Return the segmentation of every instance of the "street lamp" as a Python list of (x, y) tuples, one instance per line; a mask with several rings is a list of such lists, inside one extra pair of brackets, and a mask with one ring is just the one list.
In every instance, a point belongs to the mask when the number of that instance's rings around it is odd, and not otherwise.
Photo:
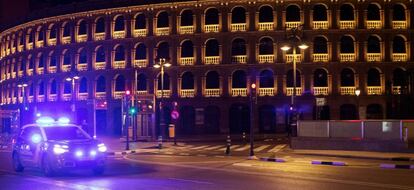
[(360, 119), (359, 103), (359, 96), (361, 92), (360, 89), (356, 89), (355, 92), (356, 97), (357, 95), (357, 108), (358, 118)]
[(76, 75), (72, 76), (74, 77), (68, 77), (67, 76), (66, 81), (71, 82), (72, 92), (72, 102), (71, 109), (73, 116), (73, 121), (76, 122), (76, 113), (75, 96), (76, 96), (75, 89), (75, 81), (79, 79), (80, 77)]
[(17, 88), (21, 88), (23, 98), (22, 96), (23, 101), (22, 99), (22, 101), (24, 108), (24, 110), (28, 110), (28, 106), (27, 108), (26, 104), (25, 97), (26, 99), (25, 90), (28, 86), (28, 85), (27, 83), (24, 83), (16, 85), (19, 87)]
[[(159, 59), (158, 63), (154, 64), (153, 68), (159, 69), (160, 67), (161, 81), (161, 97), (159, 103), (159, 112), (160, 110), (159, 118), (160, 120), (159, 125), (159, 129), (161, 130), (160, 136), (161, 134), (161, 137), (164, 132), (163, 133), (163, 129), (161, 129), (161, 122), (163, 119), (163, 112), (162, 108), (164, 92), (164, 72), (165, 68), (171, 67), (171, 63), (167, 62), (165, 58), (159, 58)], [(156, 93), (158, 89), (155, 89)]]

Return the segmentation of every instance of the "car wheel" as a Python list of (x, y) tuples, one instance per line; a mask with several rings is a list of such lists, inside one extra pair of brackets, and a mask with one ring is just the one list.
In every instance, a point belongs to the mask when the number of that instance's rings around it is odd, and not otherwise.
[(13, 153), (12, 159), (13, 167), (14, 171), (18, 172), (22, 172), (24, 169), (24, 168), (21, 163), (20, 160), (20, 159), (17, 153)]
[(94, 175), (102, 175), (104, 172), (105, 168), (102, 166), (97, 166), (99, 167), (94, 167), (92, 170)]
[(55, 172), (53, 168), (50, 163), (47, 155), (45, 155), (42, 160), (42, 170), (45, 176), (50, 177), (54, 176), (55, 174)]

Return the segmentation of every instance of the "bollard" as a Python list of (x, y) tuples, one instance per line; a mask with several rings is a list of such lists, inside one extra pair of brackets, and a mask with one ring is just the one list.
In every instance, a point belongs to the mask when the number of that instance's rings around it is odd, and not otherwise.
[(230, 155), (230, 151), (231, 141), (230, 136), (227, 136), (227, 137), (226, 143), (227, 141), (226, 149), (226, 153), (225, 151), (226, 155)]
[(162, 136), (158, 136), (158, 149), (162, 149)]

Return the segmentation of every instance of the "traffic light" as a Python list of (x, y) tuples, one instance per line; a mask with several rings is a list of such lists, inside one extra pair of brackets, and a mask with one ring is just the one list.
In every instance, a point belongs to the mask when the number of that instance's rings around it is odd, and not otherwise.
[(130, 115), (135, 115), (137, 112), (137, 108), (135, 107), (130, 107), (129, 112)]

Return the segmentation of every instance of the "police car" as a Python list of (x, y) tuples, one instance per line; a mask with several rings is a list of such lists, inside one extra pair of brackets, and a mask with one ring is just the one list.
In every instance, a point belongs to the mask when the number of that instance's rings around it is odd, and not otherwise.
[(13, 167), (16, 172), (22, 172), (25, 167), (36, 167), (41, 169), (46, 176), (52, 176), (61, 171), (69, 171), (72, 169), (91, 169), (95, 175), (99, 175), (104, 172), (105, 164), (105, 154), (107, 147), (103, 144), (92, 138), (83, 130), (78, 125), (69, 124), (69, 119), (65, 118), (59, 118), (56, 122), (53, 118), (47, 117), (37, 119), (36, 124), (31, 124), (23, 126), (21, 131), (17, 138), (13, 140), (13, 148), (12, 153)]

